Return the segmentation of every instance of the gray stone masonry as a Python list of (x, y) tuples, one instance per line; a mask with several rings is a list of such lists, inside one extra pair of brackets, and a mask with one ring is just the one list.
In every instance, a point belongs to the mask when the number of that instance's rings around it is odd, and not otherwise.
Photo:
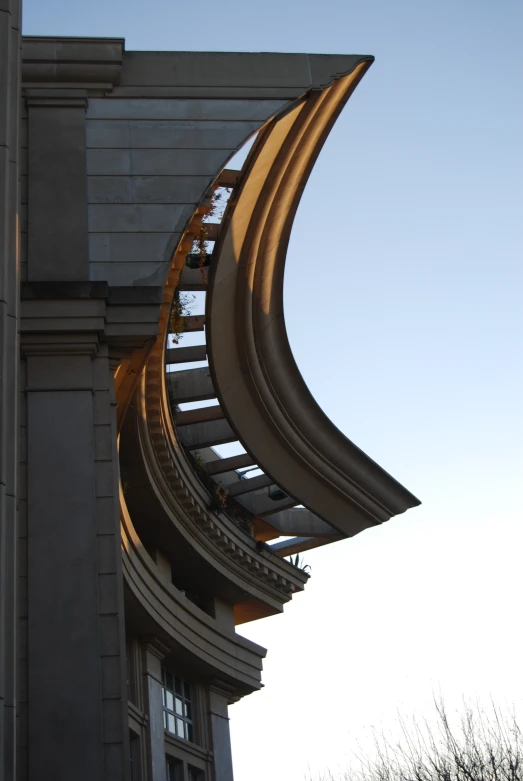
[(11, 781), (16, 774), (17, 673), (17, 549), (18, 389), (19, 359), (18, 317), (19, 313), (18, 244), (18, 218), (20, 67), (20, 43), (21, 13), (19, 0), (0, 0), (0, 781)]

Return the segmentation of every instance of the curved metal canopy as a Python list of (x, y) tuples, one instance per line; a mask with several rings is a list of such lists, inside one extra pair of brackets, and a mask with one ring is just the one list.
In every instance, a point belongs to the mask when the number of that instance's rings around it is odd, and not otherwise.
[(348, 75), (341, 76), (323, 90), (312, 91), (285, 114), (272, 119), (261, 132), (246, 163), (220, 233), (212, 269), (207, 300), (206, 325), (210, 367), (220, 403), (232, 427), (255, 460), (283, 490), (348, 537), (420, 503), (417, 499), (350, 441), (324, 415), (307, 388), (292, 355), (285, 327), (283, 307), (283, 280), (286, 252), (293, 221), (307, 179), (331, 127), (357, 84), (373, 60), (364, 57)]

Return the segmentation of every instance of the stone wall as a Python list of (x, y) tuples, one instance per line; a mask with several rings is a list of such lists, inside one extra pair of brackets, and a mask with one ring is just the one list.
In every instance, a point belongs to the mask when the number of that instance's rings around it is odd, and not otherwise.
[(231, 156), (267, 119), (284, 105), (284, 101), (155, 99), (108, 99), (90, 99), (87, 112), (86, 133), (87, 156), (90, 276), (92, 280), (105, 280), (114, 285), (145, 284), (162, 284), (180, 236), (207, 189)]
[(20, 77), (20, 46), (21, 10), (19, 0), (0, 0), (0, 7), (0, 780), (9, 781), (15, 777), (17, 645), (17, 537), (18, 369), (19, 342), (18, 337), (19, 295), (18, 262), (18, 164)]

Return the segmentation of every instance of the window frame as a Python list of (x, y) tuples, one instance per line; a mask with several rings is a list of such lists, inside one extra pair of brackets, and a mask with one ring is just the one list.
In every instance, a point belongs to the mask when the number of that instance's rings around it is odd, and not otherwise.
[[(166, 732), (166, 743), (165, 747), (166, 751), (165, 757), (167, 781), (170, 781), (169, 776), (169, 763), (176, 764), (178, 763), (180, 767), (179, 773), (181, 781), (187, 781), (190, 777), (190, 772), (199, 773), (198, 781), (207, 781), (213, 776), (212, 767), (213, 767), (212, 758), (208, 752), (194, 752), (189, 748), (190, 744), (175, 738)], [(169, 745), (168, 740), (178, 741), (179, 746)]]
[(141, 739), (141, 735), (130, 727), (129, 730), (129, 759), (130, 777), (131, 781), (141, 781), (142, 777), (142, 762)]
[[(183, 760), (173, 756), (167, 755), (166, 758), (166, 781), (184, 781), (185, 775), (185, 771), (184, 764)], [(171, 777), (171, 765), (177, 769), (174, 774), (174, 778)]]
[[(170, 734), (183, 741), (190, 743), (196, 743), (197, 732), (196, 707), (197, 693), (193, 684), (186, 679), (176, 674), (167, 667), (162, 666), (162, 708), (164, 729)], [(170, 720), (174, 726), (174, 730), (170, 729)], [(169, 688), (169, 677), (172, 683), (172, 688)], [(181, 723), (183, 735), (179, 731)], [(169, 697), (173, 702), (170, 708)]]

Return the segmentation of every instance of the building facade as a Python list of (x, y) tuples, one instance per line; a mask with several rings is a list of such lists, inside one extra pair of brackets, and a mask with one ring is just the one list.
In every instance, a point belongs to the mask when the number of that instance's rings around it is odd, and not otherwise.
[[(1, 781), (166, 781), (229, 781), (233, 778), (227, 706), (260, 688), (264, 649), (240, 636), (238, 625), (279, 612), (309, 578), (290, 555), (353, 535), (419, 503), (415, 498), (329, 423), (310, 395), (296, 366), (286, 336), (282, 298), (285, 252), (295, 212), (312, 166), (336, 118), (373, 60), (371, 56), (126, 51), (122, 39), (21, 38), (18, 3), (4, 0), (0, 17), (0, 95), (2, 318), (0, 588)], [(240, 172), (226, 168), (228, 160), (253, 136), (257, 137)], [(190, 314), (189, 291), (206, 292), (205, 314)], [(220, 458), (216, 445), (239, 441), (237, 455)], [(190, 346), (176, 344), (185, 331), (197, 334)]]

